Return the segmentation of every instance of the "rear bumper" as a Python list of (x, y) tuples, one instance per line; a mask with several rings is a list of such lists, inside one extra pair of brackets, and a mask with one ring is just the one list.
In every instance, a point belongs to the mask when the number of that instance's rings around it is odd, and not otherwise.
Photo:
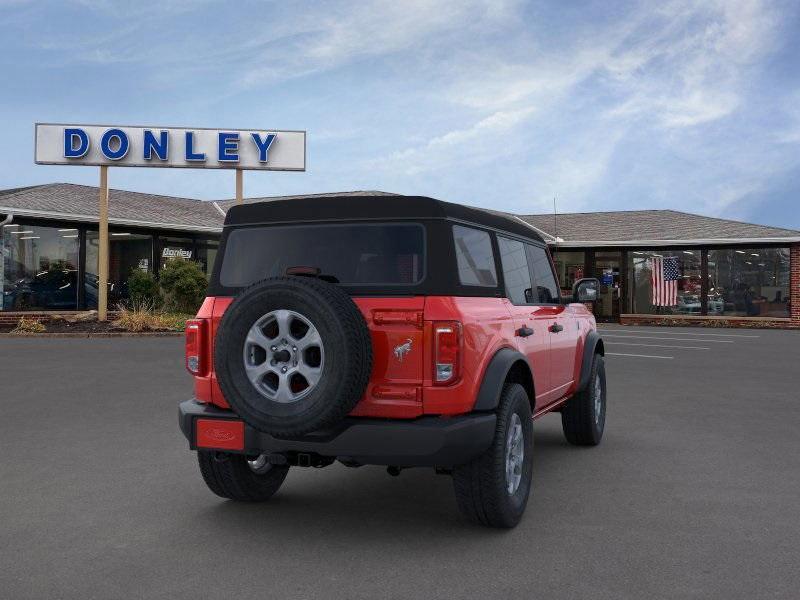
[[(497, 418), (494, 413), (474, 413), (468, 415), (445, 418), (433, 416), (409, 420), (384, 420), (360, 418), (347, 418), (334, 430), (315, 433), (292, 439), (278, 439), (244, 424), (244, 449), (233, 451), (250, 455), (266, 453), (305, 453), (337, 458), (361, 464), (448, 467), (466, 463), (483, 453), (492, 443)], [(192, 399), (179, 404), (179, 424), (192, 449), (197, 449), (195, 423), (198, 418), (241, 421), (235, 412), (200, 403)], [(220, 448), (228, 453), (232, 450)]]

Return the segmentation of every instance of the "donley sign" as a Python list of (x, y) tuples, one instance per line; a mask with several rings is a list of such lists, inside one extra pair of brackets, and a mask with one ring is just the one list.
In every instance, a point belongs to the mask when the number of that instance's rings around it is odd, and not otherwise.
[(306, 135), (304, 131), (221, 129), (39, 123), (35, 123), (35, 160), (36, 164), (57, 165), (100, 166), (98, 297), (98, 320), (107, 320), (108, 238), (108, 179), (107, 170), (109, 166), (230, 169), (236, 172), (236, 203), (243, 202), (243, 170), (285, 171), (306, 171)]

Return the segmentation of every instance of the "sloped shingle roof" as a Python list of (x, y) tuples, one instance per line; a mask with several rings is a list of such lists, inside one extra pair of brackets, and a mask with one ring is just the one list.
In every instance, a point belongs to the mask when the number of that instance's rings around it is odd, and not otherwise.
[(554, 238), (558, 237), (568, 245), (583, 242), (619, 243), (628, 244), (640, 242), (662, 242), (712, 240), (724, 240), (732, 243), (755, 239), (785, 238), (800, 239), (800, 231), (703, 216), (671, 210), (640, 210), (632, 211), (577, 213), (557, 214), (555, 220), (553, 214), (520, 215), (520, 218)]
[[(223, 216), (213, 203), (199, 200), (110, 189), (109, 194), (109, 220), (112, 224), (135, 225), (169, 229), (205, 231), (218, 231), (222, 228)], [(0, 212), (10, 212), (19, 215), (97, 222), (98, 218), (98, 187), (63, 183), (57, 183), (0, 191)]]
[[(562, 246), (607, 245), (672, 244), (703, 241), (722, 243), (745, 243), (750, 240), (800, 241), (800, 231), (759, 225), (668, 210), (640, 210), (631, 211), (558, 214), (554, 222), (553, 214), (511, 215), (531, 225), (546, 239), (554, 242), (557, 235)], [(236, 203), (230, 198), (215, 202), (110, 189), (109, 211), (111, 224), (210, 232), (221, 231), (225, 211)], [(96, 222), (98, 209), (98, 187), (57, 183), (0, 190), (0, 212), (11, 212), (18, 215)], [(378, 196), (395, 194), (377, 191), (353, 191), (349, 192), (246, 198), (245, 203), (303, 198), (324, 198), (336, 196)]]

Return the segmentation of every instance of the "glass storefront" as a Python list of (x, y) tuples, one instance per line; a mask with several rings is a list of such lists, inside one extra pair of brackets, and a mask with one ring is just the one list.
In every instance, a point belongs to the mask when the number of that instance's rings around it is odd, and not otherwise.
[[(701, 249), (671, 250), (636, 250), (629, 253), (630, 261), (631, 312), (637, 314), (659, 314), (700, 315), (702, 311), (702, 262)], [(716, 306), (709, 300), (709, 313)]]
[[(752, 248), (734, 247), (669, 249), (647, 248), (579, 250), (553, 250), (553, 259), (563, 295), (568, 296), (575, 281), (590, 275), (601, 280), (600, 295), (593, 309), (598, 320), (616, 321), (621, 313), (656, 315), (694, 315), (783, 318), (790, 318), (790, 251), (788, 247)], [(0, 298), (0, 310), (76, 310), (97, 308), (98, 232), (82, 224), (42, 225), (13, 222), (0, 228)], [(219, 239), (187, 235), (160, 235), (156, 232), (112, 230), (110, 234), (109, 307), (113, 308), (128, 297), (127, 281), (133, 271), (139, 269), (156, 274), (171, 258), (196, 261), (209, 278), (219, 247)], [(658, 272), (665, 282), (658, 282)]]
[(600, 283), (598, 297), (594, 307), (595, 317), (601, 321), (617, 321), (621, 312), (622, 294), (622, 282), (621, 277), (622, 251), (596, 251), (594, 265), (595, 276), (599, 279)]
[(76, 310), (78, 301), (78, 276), (79, 238), (77, 229), (14, 224), (2, 226), (2, 262), (0, 266), (0, 290), (3, 310)]
[(710, 249), (708, 253), (709, 313), (732, 316), (788, 318), (790, 314), (789, 302), (790, 258), (789, 248), (760, 248), (756, 249), (736, 248)]
[(583, 251), (565, 251), (557, 250), (553, 252), (553, 258), (560, 287), (562, 291), (562, 295), (570, 295), (572, 291), (572, 287), (575, 281), (585, 277), (586, 269), (586, 253)]
[[(127, 281), (133, 271), (137, 269), (153, 273), (153, 236), (139, 233), (120, 231), (111, 231), (109, 235), (109, 254), (108, 301), (109, 307), (113, 307), (128, 298)], [(86, 246), (84, 270), (85, 274), (84, 286), (85, 302), (87, 308), (93, 309), (97, 307), (98, 290), (98, 253), (99, 245), (98, 232), (91, 230), (86, 232)]]
[(205, 274), (207, 279), (210, 279), (214, 263), (219, 247), (219, 242), (215, 240), (202, 240), (197, 243), (197, 260)]

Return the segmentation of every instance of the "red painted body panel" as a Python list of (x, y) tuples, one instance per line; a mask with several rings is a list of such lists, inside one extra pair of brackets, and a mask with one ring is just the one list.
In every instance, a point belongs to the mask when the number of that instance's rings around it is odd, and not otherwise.
[[(426, 345), (423, 317), (426, 299), (420, 296), (403, 298), (365, 297), (352, 298), (365, 318), (371, 334), (373, 353), (373, 365), (372, 374), (364, 396), (350, 414), (354, 416), (362, 416), (396, 418), (413, 418), (423, 415), (422, 392), (424, 370), (423, 349)], [(410, 349), (401, 356), (395, 355), (394, 349), (406, 345)]]
[[(535, 417), (556, 407), (573, 393), (577, 385), (586, 335), (595, 327), (594, 317), (583, 304), (553, 306), (515, 306), (506, 298), (486, 297), (419, 296), (415, 297), (353, 297), (367, 322), (373, 343), (373, 368), (371, 380), (363, 397), (350, 414), (354, 416), (392, 418), (414, 418), (425, 414), (454, 415), (471, 412), (486, 370), (493, 356), (502, 348), (513, 348), (526, 356), (533, 371), (535, 391)], [(433, 385), (433, 360), (432, 323), (438, 321), (459, 321), (462, 325), (462, 343), (460, 377), (450, 385)], [(222, 408), (229, 408), (217, 383), (213, 367), (213, 343), (223, 314), (234, 299), (227, 297), (208, 297), (196, 317), (211, 320), (209, 342), (205, 357), (211, 367), (206, 377), (195, 377), (195, 396), (199, 401), (212, 403)], [(534, 334), (523, 338), (515, 334), (522, 327), (533, 328)], [(549, 331), (555, 323), (564, 328), (558, 334)], [(394, 351), (406, 346), (408, 351)]]

